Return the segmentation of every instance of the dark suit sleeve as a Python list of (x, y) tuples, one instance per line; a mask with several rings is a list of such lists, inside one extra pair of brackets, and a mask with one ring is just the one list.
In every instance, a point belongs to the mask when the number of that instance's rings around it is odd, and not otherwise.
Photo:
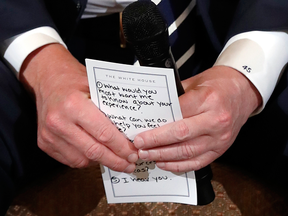
[(234, 17), (233, 22), (231, 23), (229, 31), (227, 35), (227, 41), (231, 37), (235, 35), (243, 32), (254, 31), (288, 31), (288, 1), (286, 0), (240, 0), (237, 6)]
[(45, 7), (44, 3), (40, 0), (0, 0), (0, 43), (7, 39), (24, 32), (41, 26), (48, 26), (55, 27)]
[(215, 51), (213, 58), (219, 54), (228, 40), (232, 37), (243, 32), (256, 31), (288, 31), (288, 0), (219, 0), (215, 1), (211, 0), (202, 0), (197, 2), (198, 14), (198, 19), (202, 25), (204, 30), (200, 29), (199, 35), (208, 35), (208, 41), (204, 42), (211, 45)]

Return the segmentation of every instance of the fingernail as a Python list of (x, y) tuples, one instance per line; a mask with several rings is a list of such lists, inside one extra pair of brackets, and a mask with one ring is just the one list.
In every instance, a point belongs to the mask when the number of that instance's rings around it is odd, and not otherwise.
[(127, 167), (126, 168), (123, 172), (127, 173), (131, 173), (135, 170), (136, 166), (135, 164), (131, 164)]
[(134, 138), (134, 142), (133, 142), (135, 147), (139, 149), (142, 149), (140, 148), (144, 147), (144, 141), (141, 137), (137, 136)]
[(148, 151), (139, 150), (139, 157), (144, 160), (148, 158), (149, 156), (149, 155)]
[(156, 164), (158, 168), (164, 168), (165, 167), (165, 163), (163, 162), (159, 162)]
[(133, 153), (129, 155), (127, 159), (129, 161), (127, 162), (134, 163), (138, 160), (138, 155), (135, 153)]

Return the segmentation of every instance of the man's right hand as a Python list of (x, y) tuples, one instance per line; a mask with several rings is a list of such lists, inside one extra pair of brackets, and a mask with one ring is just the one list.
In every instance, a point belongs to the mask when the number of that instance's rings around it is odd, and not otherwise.
[(116, 171), (123, 171), (129, 173), (134, 171), (136, 162), (138, 158), (137, 151), (132, 143), (122, 135), (106, 116), (94, 105), (90, 98), (86, 69), (60, 44), (50, 44), (36, 50), (27, 57), (20, 71), (19, 78), (24, 85), (35, 97), (37, 109), (38, 123), (38, 146), (49, 155), (60, 162), (71, 167), (83, 168), (98, 162)]

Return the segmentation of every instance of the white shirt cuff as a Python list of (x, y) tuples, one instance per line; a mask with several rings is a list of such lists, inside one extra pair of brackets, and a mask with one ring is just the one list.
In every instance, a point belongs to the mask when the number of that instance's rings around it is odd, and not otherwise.
[(288, 34), (283, 32), (274, 32), (252, 31), (250, 32), (242, 33), (233, 37), (229, 40), (220, 54), (214, 65), (222, 65), (234, 68), (245, 75), (254, 85), (262, 96), (262, 106), (253, 114), (261, 113), (273, 92), (276, 85), (288, 61)]
[(31, 30), (20, 35), (15, 38), (11, 43), (6, 50), (4, 54), (4, 58), (14, 69), (17, 73), (19, 72), (22, 65), (27, 56), (32, 52), (38, 48), (45, 45), (53, 43), (59, 43), (66, 47), (65, 43), (63, 41), (57, 32), (52, 28), (47, 26), (48, 27), (41, 27)]

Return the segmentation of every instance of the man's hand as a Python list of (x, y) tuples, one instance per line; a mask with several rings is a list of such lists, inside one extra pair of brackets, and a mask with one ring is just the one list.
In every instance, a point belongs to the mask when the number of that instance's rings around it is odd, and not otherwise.
[(140, 134), (134, 138), (134, 146), (139, 149), (139, 157), (144, 160), (152, 161), (156, 161), (159, 168), (175, 172), (197, 170), (209, 164), (224, 153), (233, 143), (241, 128), (251, 114), (261, 103), (261, 97), (256, 89), (244, 75), (234, 69), (223, 66), (216, 66), (182, 82), (186, 93), (179, 98), (182, 112), (184, 119)]
[(138, 158), (137, 151), (131, 142), (126, 139), (111, 122), (93, 103), (90, 98), (87, 76), (85, 67), (81, 64), (60, 44), (51, 44), (38, 49), (28, 56), (21, 69), (19, 79), (30, 92), (35, 96), (37, 109), (38, 121), (38, 146), (49, 155), (60, 162), (69, 166), (81, 168), (98, 162), (116, 171), (134, 172), (135, 164)]

